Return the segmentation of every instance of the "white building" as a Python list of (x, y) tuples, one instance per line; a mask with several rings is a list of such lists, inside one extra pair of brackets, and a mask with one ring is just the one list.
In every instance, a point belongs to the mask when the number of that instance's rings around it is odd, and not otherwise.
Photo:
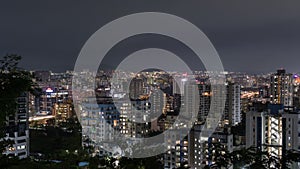
[(3, 154), (15, 156), (19, 157), (20, 159), (29, 157), (29, 126), (28, 121), (29, 117), (28, 109), (29, 105), (28, 98), (28, 93), (24, 93), (19, 97), (17, 99), (17, 112), (10, 115), (7, 118), (6, 139), (12, 140), (14, 142), (12, 146), (7, 148), (4, 152)]
[(240, 85), (232, 83), (229, 83), (226, 85), (227, 89), (227, 95), (225, 104), (224, 117), (224, 123), (231, 126), (234, 126), (241, 122), (241, 104), (240, 100), (241, 96)]
[(115, 134), (119, 132), (119, 113), (113, 103), (112, 104), (108, 98), (101, 100), (104, 102), (100, 104), (96, 104), (92, 101), (96, 98), (86, 98), (85, 102), (82, 104), (83, 106), (80, 113), (81, 117), (82, 133), (82, 145), (86, 147), (91, 145), (94, 149), (92, 153), (102, 156), (107, 154), (111, 155), (110, 152), (112, 151), (108, 151), (103, 147), (107, 146), (103, 143), (109, 143), (114, 139)]
[[(209, 140), (204, 140), (200, 137), (201, 135), (201, 128), (204, 126), (199, 125), (195, 125), (189, 134), (188, 138), (189, 162), (189, 166), (193, 169), (200, 169), (207, 165), (209, 166), (214, 164), (215, 163), (214, 158), (215, 151), (216, 151), (214, 147), (216, 144), (220, 144), (224, 150), (228, 150), (226, 151), (231, 152), (233, 151), (233, 134), (221, 132), (215, 132), (207, 139)], [(224, 153), (226, 152), (222, 152), (220, 153)]]
[(252, 146), (260, 148), (261, 150), (269, 152), (270, 154), (280, 158), (284, 155), (286, 151), (292, 149), (299, 150), (300, 146), (299, 137), (300, 129), (299, 131), (300, 126), (299, 122), (300, 114), (292, 112), (285, 111), (283, 105), (269, 105), (268, 111), (258, 112), (254, 110), (251, 111), (246, 114), (246, 146), (247, 148)]

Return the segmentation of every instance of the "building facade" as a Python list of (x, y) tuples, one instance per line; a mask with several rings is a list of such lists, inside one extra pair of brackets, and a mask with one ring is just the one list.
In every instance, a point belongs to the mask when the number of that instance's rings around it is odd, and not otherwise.
[(7, 117), (6, 139), (10, 140), (13, 142), (12, 146), (8, 147), (7, 148), (5, 152), (2, 154), (5, 154), (9, 156), (16, 156), (21, 159), (23, 158), (27, 158), (29, 155), (29, 122), (28, 124), (29, 114), (28, 112), (29, 108), (29, 104), (28, 100), (29, 98), (29, 94), (25, 92), (24, 91), (17, 99), (17, 112), (13, 113)]
[(283, 69), (279, 69), (281, 70), (277, 70), (277, 73), (271, 75), (270, 84), (270, 95), (271, 103), (274, 104), (282, 104), (286, 107), (292, 107), (293, 105), (293, 78), (291, 74), (287, 74), (285, 70)]
[(291, 112), (286, 110), (284, 110), (284, 106), (280, 104), (276, 106), (272, 104), (268, 106), (268, 110), (259, 112), (255, 110), (249, 111), (251, 112), (246, 113), (246, 147), (248, 148), (252, 146), (256, 147), (264, 151), (266, 151), (270, 154), (277, 157), (282, 158), (285, 154), (287, 150), (299, 150), (300, 147), (299, 136), (300, 131), (299, 130), (300, 125), (299, 120), (300, 114), (295, 112)]

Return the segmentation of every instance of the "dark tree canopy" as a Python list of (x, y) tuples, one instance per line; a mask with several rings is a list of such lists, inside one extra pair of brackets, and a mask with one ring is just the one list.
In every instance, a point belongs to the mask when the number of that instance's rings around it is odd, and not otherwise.
[[(32, 91), (33, 82), (31, 74), (28, 72), (19, 68), (18, 64), (22, 57), (18, 55), (6, 55), (0, 61), (0, 139), (5, 137), (6, 118), (7, 116), (16, 112), (16, 100), (23, 92)], [(8, 145), (7, 141), (4, 140), (0, 142), (0, 152), (2, 152)], [(2, 160), (3, 156), (2, 153), (0, 153), (0, 157)]]
[(1, 83), (0, 92), (0, 113), (1, 121), (2, 123), (6, 116), (7, 115), (11, 113), (15, 113), (16, 103), (16, 99), (22, 92), (31, 91), (32, 89), (33, 84), (32, 77), (30, 73), (21, 69), (17, 67), (20, 60), (21, 60), (21, 56), (17, 55), (6, 55), (0, 61), (0, 85)]

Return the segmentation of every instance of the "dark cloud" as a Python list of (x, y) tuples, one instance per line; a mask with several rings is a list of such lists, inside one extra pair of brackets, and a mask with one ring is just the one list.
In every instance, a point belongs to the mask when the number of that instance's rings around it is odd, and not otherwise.
[[(262, 1), (258, 0), (252, 1), (234, 1), (230, 0), (226, 1), (201, 1), (197, 0), (189, 1), (158, 1), (128, 0), (116, 1), (112, 0), (102, 1), (73, 1), (69, 0), (59, 1), (38, 1), (28, 0), (26, 1), (5, 1), (0, 3), (0, 54), (3, 55), (7, 53), (17, 53), (23, 56), (22, 66), (29, 69), (50, 69), (54, 71), (63, 71), (67, 69), (73, 69), (74, 64), (82, 46), (89, 37), (102, 26), (114, 19), (129, 14), (138, 12), (153, 11), (164, 12), (174, 14), (184, 18), (188, 20), (196, 25), (205, 32), (215, 46), (219, 53), (223, 62), (225, 69), (232, 71), (263, 72), (273, 71), (280, 67), (284, 67), (291, 72), (299, 72), (298, 62), (300, 61), (299, 53), (300, 35), (299, 36), (300, 24), (300, 14), (299, 10), (300, 6), (300, 1)], [(119, 51), (119, 53), (127, 53), (126, 48), (119, 48), (126, 51)], [(137, 38), (136, 42), (131, 44), (139, 43), (140, 38)], [(178, 46), (174, 44), (174, 50), (178, 49)], [(115, 56), (110, 56), (113, 62)]]

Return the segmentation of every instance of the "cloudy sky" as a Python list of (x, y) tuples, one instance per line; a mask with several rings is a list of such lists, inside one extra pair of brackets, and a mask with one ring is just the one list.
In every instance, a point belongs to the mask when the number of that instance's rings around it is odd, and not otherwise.
[[(92, 34), (107, 23), (122, 16), (139, 12), (163, 12), (173, 14), (188, 20), (200, 28), (209, 38), (219, 54), (226, 70), (256, 73), (274, 71), (278, 68), (285, 68), (290, 72), (300, 72), (300, 1), (287, 1), (273, 0), (263, 1), (259, 0), (243, 1), (238, 0), (234, 1), (230, 0), (222, 1), (217, 0), (203, 1), (198, 0), (186, 1), (169, 0), (171, 1), (153, 0), (149, 1), (137, 0), (79, 1), (70, 0), (32, 1), (34, 0), (18, 1), (0, 1), (0, 54), (15, 53), (23, 56), (22, 67), (33, 70), (51, 70), (58, 72), (73, 69), (77, 57), (83, 45)], [(128, 54), (132, 51), (147, 47), (161, 47), (175, 52), (183, 45), (164, 37), (150, 36), (143, 36), (129, 39), (116, 47), (106, 59), (108, 64), (116, 61), (121, 55)], [(187, 50), (178, 53), (185, 57), (191, 53)]]

